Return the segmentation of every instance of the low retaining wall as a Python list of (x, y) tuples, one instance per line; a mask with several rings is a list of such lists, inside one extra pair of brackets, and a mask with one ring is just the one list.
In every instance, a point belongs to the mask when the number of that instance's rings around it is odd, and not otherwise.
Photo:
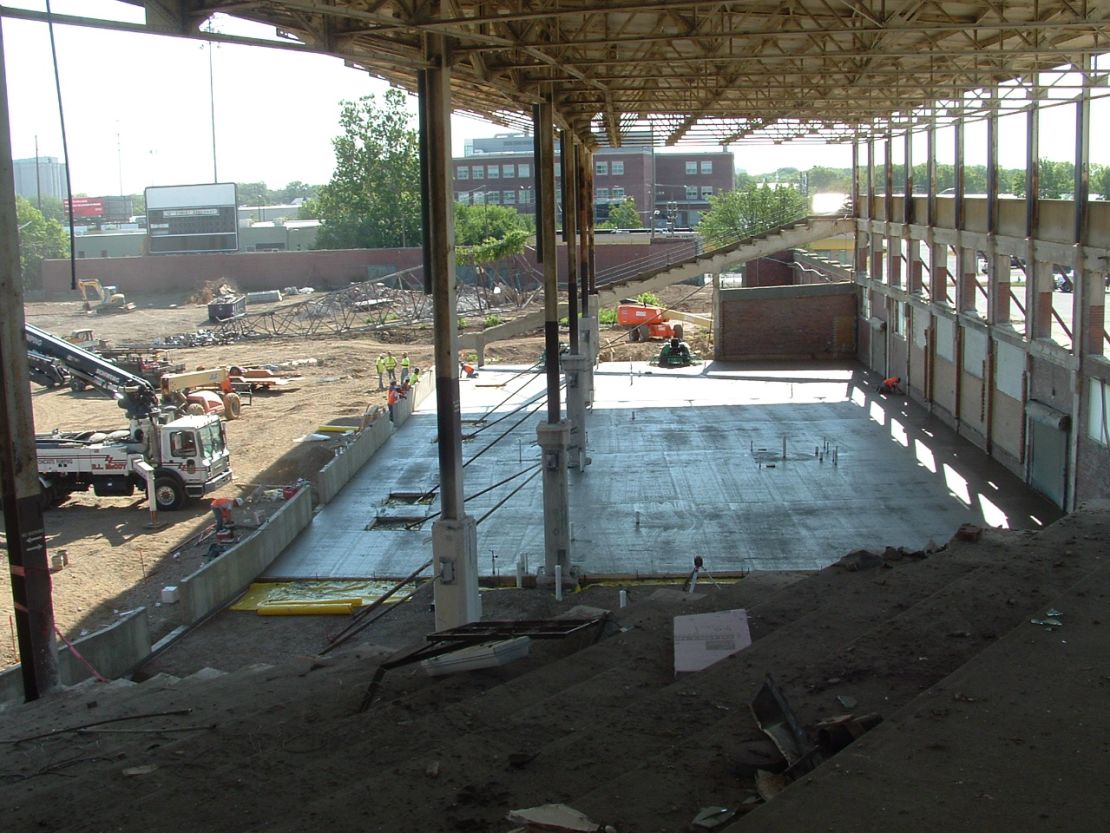
[(269, 565), (312, 519), (312, 490), (303, 488), (267, 520), (257, 532), (184, 579), (179, 586), (180, 596), (179, 621), (186, 625), (195, 623), (234, 598)]
[[(111, 625), (74, 641), (74, 648), (103, 676), (109, 678), (124, 676), (135, 668), (151, 653), (149, 620), (144, 606), (127, 614)], [(60, 683), (64, 685), (73, 685), (93, 676), (92, 671), (74, 655), (65, 643), (60, 643), (57, 658)], [(24, 695), (21, 667), (17, 664), (0, 674), (0, 702), (23, 700)]]
[[(312, 520), (313, 490), (303, 487), (295, 496), (287, 501), (252, 535), (181, 581), (178, 620), (183, 625), (194, 624), (232, 600), (272, 563), (284, 549)], [(392, 435), (435, 388), (434, 374), (430, 369), (407, 396), (396, 405), (392, 424), (384, 410), (363, 430), (352, 444), (320, 471), (316, 498), (319, 504), (328, 503)], [(151, 647), (149, 623), (145, 608), (139, 608), (108, 627), (75, 641), (75, 648), (104, 676), (110, 678), (126, 675), (150, 655)], [(58, 655), (60, 683), (72, 685), (91, 676), (92, 672), (63, 646)], [(20, 665), (0, 672), (0, 702), (23, 700), (23, 686)]]
[(425, 374), (407, 396), (394, 406), (394, 420), (391, 424), (384, 409), (379, 412), (376, 417), (360, 434), (357, 439), (320, 471), (317, 483), (317, 502), (322, 505), (329, 503), (347, 483), (390, 437), (395, 429), (400, 427), (420, 404), (435, 388), (434, 375), (430, 372)]

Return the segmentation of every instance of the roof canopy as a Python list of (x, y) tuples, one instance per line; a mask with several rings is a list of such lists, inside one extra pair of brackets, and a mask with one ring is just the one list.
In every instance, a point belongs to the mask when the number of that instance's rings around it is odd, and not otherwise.
[[(1082, 69), (1087, 56), (1110, 50), (1110, 1), (1000, 0), (956, 3), (951, 0), (749, 0), (743, 3), (689, 0), (337, 0), (127, 0), (148, 9), (147, 30), (196, 35), (203, 22), (216, 11), (274, 26), (291, 47), (337, 55), (375, 76), (413, 91), (427, 36), (442, 35), (452, 39), (454, 109), (516, 128), (529, 127), (531, 106), (550, 93), (559, 121), (592, 145), (730, 144), (804, 139), (834, 141), (884, 133), (926, 119), (980, 112), (995, 103), (1021, 108), (1042, 95), (1034, 86), (1038, 73), (1063, 66)], [(1077, 86), (1081, 78), (1054, 82)]]

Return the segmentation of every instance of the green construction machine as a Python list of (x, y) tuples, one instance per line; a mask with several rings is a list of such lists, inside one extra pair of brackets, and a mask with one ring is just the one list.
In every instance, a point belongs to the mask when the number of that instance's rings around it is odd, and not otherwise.
[(664, 342), (656, 363), (660, 367), (686, 367), (696, 363), (695, 357), (691, 353), (686, 342), (676, 337), (672, 337), (669, 341)]

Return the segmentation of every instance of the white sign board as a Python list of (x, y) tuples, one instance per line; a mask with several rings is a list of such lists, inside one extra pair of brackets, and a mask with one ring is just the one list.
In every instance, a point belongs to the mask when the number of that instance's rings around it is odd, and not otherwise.
[(674, 661), (676, 674), (700, 671), (729, 656), (749, 647), (752, 643), (745, 609), (736, 609), (703, 614), (676, 616), (673, 621), (674, 641)]

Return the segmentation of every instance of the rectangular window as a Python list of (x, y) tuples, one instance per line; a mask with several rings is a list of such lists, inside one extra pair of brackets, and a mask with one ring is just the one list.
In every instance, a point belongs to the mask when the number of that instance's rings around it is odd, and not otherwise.
[(713, 161), (700, 161), (700, 173), (704, 175), (712, 174), (713, 170)]
[(612, 175), (617, 176), (624, 176), (624, 161), (613, 161), (611, 164), (611, 169)]
[(596, 191), (596, 202), (607, 202), (609, 197), (609, 188), (597, 188)]
[(685, 186), (685, 196), (686, 200), (698, 200), (698, 186)]
[(495, 205), (500, 204), (501, 192), (499, 191), (492, 191), (487, 194), (487, 204), (491, 204)]
[(455, 192), (455, 202), (465, 204), (469, 202), (469, 194), (466, 192)]
[(520, 190), (519, 204), (532, 204), (533, 200), (533, 190), (529, 188), (525, 188)]
[(1089, 382), (1088, 391), (1088, 435), (1091, 440), (1104, 446), (1110, 447), (1110, 384), (1091, 378)]
[(707, 201), (713, 194), (713, 186), (701, 186), (700, 190), (701, 200)]
[(696, 175), (698, 171), (697, 161), (685, 161), (685, 173), (688, 175)]
[(469, 180), (470, 169), (469, 166), (459, 166), (456, 171), (456, 178), (459, 180)]
[(595, 162), (595, 175), (600, 176), (604, 176), (608, 175), (608, 162)]
[(611, 189), (611, 194), (614, 201), (622, 201), (625, 196), (625, 188), (618, 186)]
[(502, 167), (502, 178), (513, 178), (515, 175), (515, 164), (503, 164)]
[(193, 457), (197, 455), (196, 435), (191, 431), (175, 431), (170, 433), (171, 445), (171, 455), (175, 457)]
[(500, 169), (498, 165), (490, 165), (487, 169), (487, 175), (489, 179), (495, 179), (499, 178)]
[(485, 204), (485, 192), (481, 191), (477, 191), (472, 193), (472, 204), (478, 205)]
[(472, 178), (475, 180), (480, 180), (484, 179), (485, 166), (473, 166), (471, 170), (472, 172)]
[(530, 176), (530, 165), (525, 163), (517, 163), (517, 176), (521, 178), (526, 178)]
[(516, 191), (508, 190), (502, 192), (502, 204), (507, 205), (514, 205), (516, 202)]

